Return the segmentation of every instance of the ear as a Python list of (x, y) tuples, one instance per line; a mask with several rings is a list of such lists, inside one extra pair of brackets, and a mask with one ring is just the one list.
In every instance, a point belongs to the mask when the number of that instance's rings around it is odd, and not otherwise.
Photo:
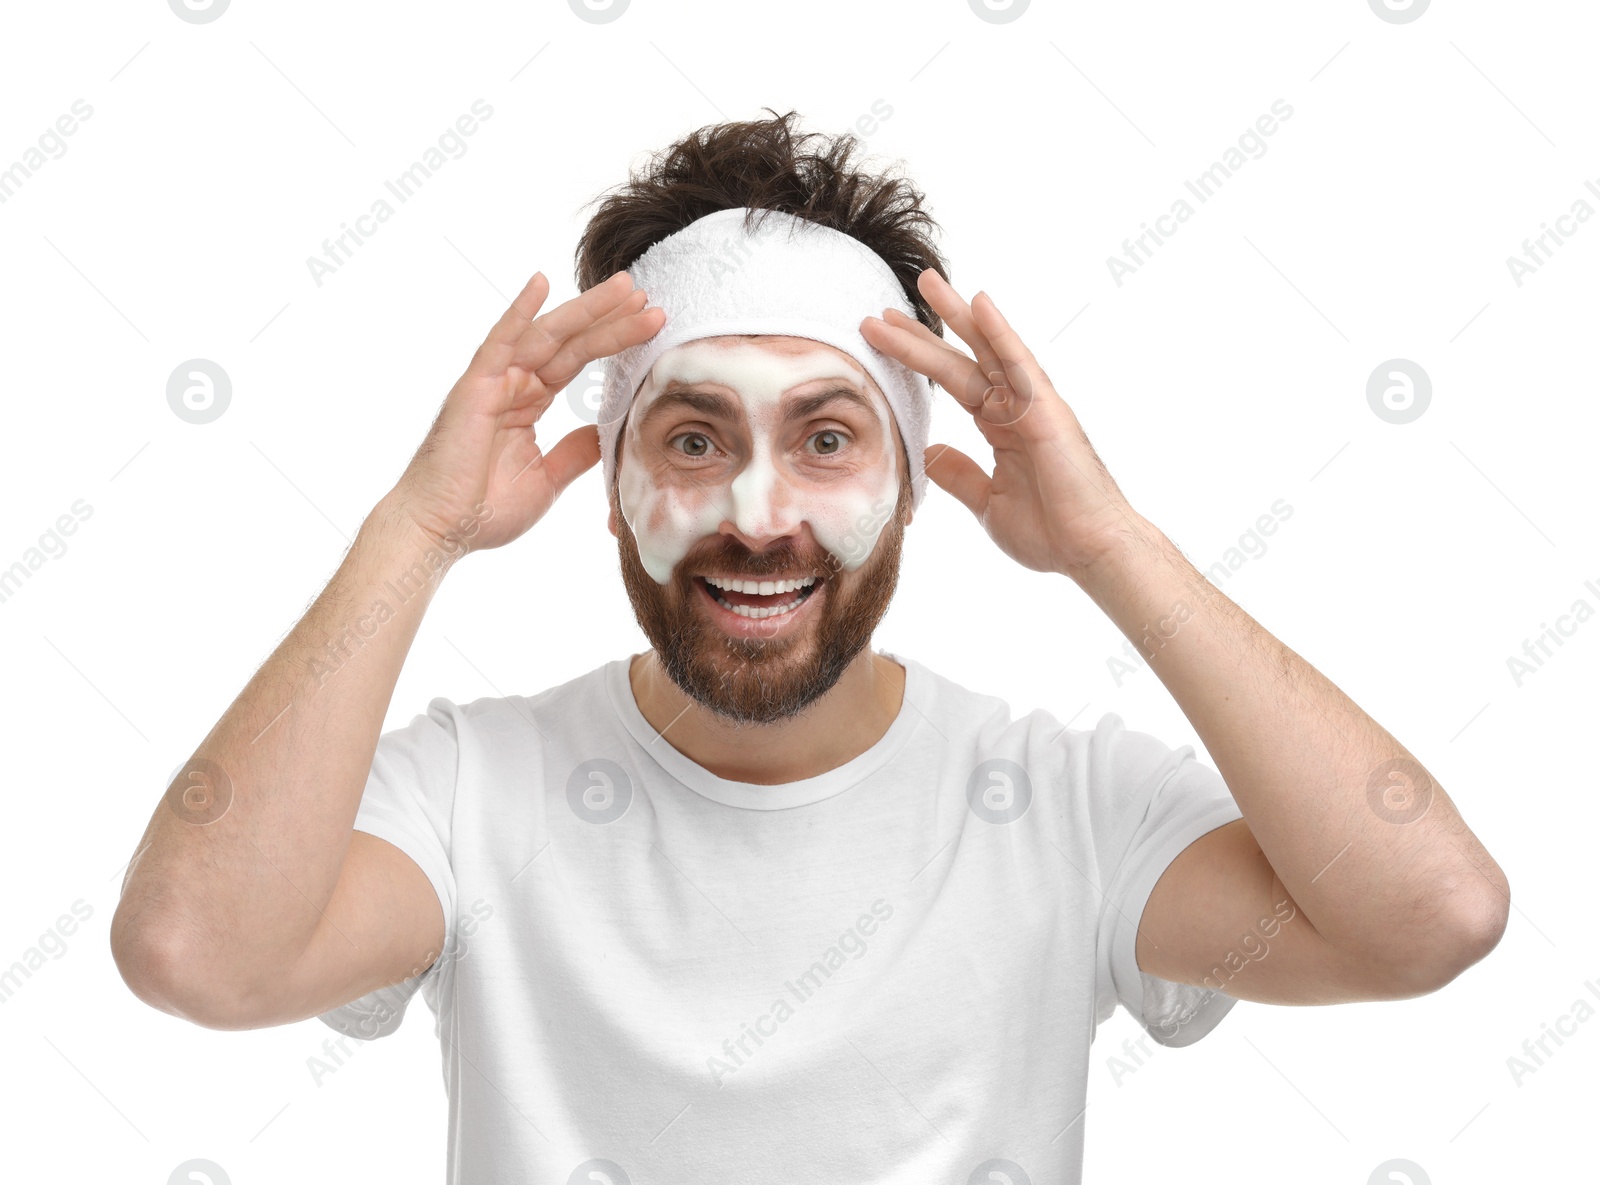
[(607, 523), (608, 529), (614, 537), (618, 536), (617, 516), (615, 504), (612, 504), (608, 511)]

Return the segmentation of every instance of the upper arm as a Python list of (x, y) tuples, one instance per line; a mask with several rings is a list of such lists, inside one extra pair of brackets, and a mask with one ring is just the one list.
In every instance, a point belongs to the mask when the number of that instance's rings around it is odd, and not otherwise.
[(1135, 940), (1135, 955), (1139, 970), (1165, 980), (1212, 988), (1235, 998), (1267, 1003), (1311, 1005), (1398, 998), (1415, 993), (1396, 990), (1386, 970), (1347, 956), (1324, 940), (1298, 907), (1261, 850), (1245, 820), (1237, 819), (1206, 833), (1183, 849), (1160, 876), (1146, 903)]
[(265, 1027), (314, 1017), (379, 989), (422, 974), (439, 956), (445, 940), (445, 917), (436, 890), (417, 863), (392, 843), (364, 831), (353, 830), (338, 882), (307, 948), (276, 985), (239, 1006), (237, 1028)]

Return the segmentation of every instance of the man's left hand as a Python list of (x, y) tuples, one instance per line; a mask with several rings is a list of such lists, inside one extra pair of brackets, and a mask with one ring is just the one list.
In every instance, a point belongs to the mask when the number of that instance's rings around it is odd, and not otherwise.
[(931, 267), (920, 274), (917, 287), (946, 325), (970, 347), (975, 357), (969, 357), (913, 318), (886, 308), (884, 318), (866, 317), (860, 331), (871, 345), (939, 384), (968, 412), (994, 452), (993, 475), (952, 445), (930, 444), (923, 459), (928, 477), (970, 509), (1002, 551), (1030, 570), (1059, 572), (1079, 579), (1100, 561), (1146, 536), (1151, 528), (1132, 508), (1095, 452), (1075, 416), (1031, 353), (986, 293), (979, 291), (971, 306)]

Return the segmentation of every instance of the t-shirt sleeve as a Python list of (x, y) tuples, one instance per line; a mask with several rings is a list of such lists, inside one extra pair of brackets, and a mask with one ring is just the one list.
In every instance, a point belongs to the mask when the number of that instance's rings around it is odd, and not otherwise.
[(1119, 715), (1107, 713), (1095, 728), (1089, 743), (1089, 779), (1097, 816), (1094, 821), (1096, 852), (1104, 895), (1097, 934), (1097, 1022), (1106, 1020), (1119, 1002), (1160, 1045), (1180, 1047), (1197, 1041), (1217, 1025), (1238, 1000), (1214, 989), (1166, 981), (1138, 969), (1134, 945), (1145, 906), (1157, 881), (1176, 856), (1200, 836), (1243, 815), (1218, 771), (1196, 759), (1193, 746), (1170, 747), (1151, 735), (1126, 729)]
[(431, 700), (425, 713), (415, 716), (409, 724), (380, 735), (353, 827), (394, 844), (415, 862), (435, 889), (445, 921), (445, 939), (440, 957), (423, 974), (383, 988), (320, 1015), (318, 1019), (341, 1032), (364, 1039), (389, 1035), (398, 1028), (412, 995), (443, 974), (449, 962), (444, 953), (455, 949), (456, 886), (450, 859), (451, 821), (457, 782), (458, 758), (458, 708), (443, 697)]

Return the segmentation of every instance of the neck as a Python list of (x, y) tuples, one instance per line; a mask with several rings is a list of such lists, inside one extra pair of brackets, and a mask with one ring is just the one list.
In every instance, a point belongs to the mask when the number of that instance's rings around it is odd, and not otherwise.
[(653, 650), (634, 656), (629, 669), (630, 684), (639, 710), (664, 741), (712, 774), (725, 779), (762, 785), (774, 785), (807, 779), (839, 767), (868, 749), (882, 738), (899, 713), (903, 700), (906, 672), (903, 666), (868, 649), (854, 659), (834, 686), (799, 716), (770, 724), (736, 724), (685, 695), (664, 672)]

